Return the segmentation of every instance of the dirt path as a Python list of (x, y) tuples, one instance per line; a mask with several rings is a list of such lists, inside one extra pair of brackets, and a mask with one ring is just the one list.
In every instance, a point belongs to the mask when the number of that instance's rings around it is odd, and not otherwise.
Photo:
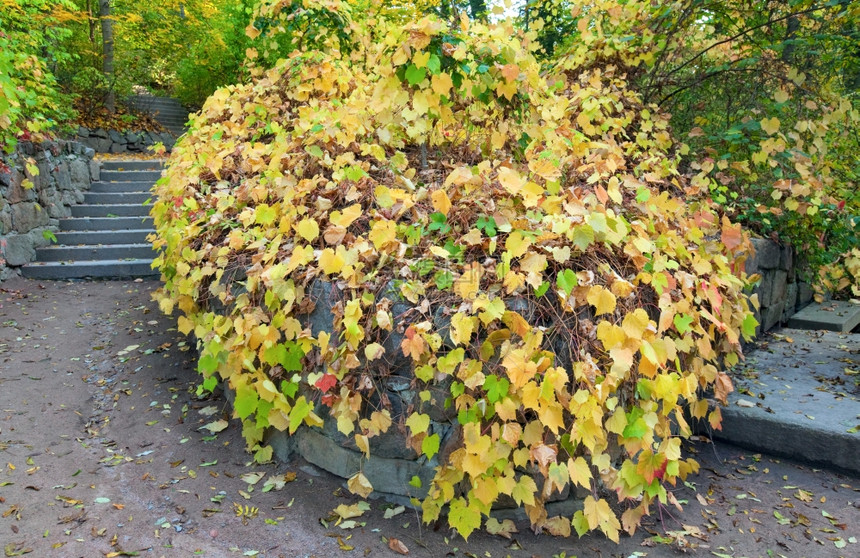
[(249, 467), (237, 420), (215, 435), (200, 427), (229, 416), (223, 398), (200, 400), (195, 395), (194, 351), (149, 298), (154, 282), (55, 283), (14, 280), (0, 284), (0, 545), (8, 556), (68, 557), (301, 556), (398, 556), (387, 547), (391, 538), (402, 540), (413, 556), (515, 557), (673, 555), (676, 549), (703, 556), (857, 556), (860, 552), (860, 480), (748, 453), (729, 446), (691, 445), (703, 467), (700, 474), (675, 490), (676, 498), (690, 502), (682, 512), (665, 510), (633, 538), (623, 537), (619, 546), (597, 536), (567, 539), (533, 535), (522, 522), (511, 540), (476, 532), (466, 542), (440, 526), (422, 526), (414, 512), (371, 499), (369, 512), (337, 526), (330, 518), (335, 507), (360, 502), (342, 488), (342, 482), (303, 462)]

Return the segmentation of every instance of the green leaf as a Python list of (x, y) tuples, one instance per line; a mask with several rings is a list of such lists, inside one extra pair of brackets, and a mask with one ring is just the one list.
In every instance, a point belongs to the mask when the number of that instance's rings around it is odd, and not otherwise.
[(433, 75), (440, 73), (441, 69), (441, 60), (438, 55), (432, 54), (429, 59), (426, 66), (430, 71)]
[(510, 384), (506, 378), (499, 378), (498, 376), (490, 374), (486, 378), (482, 387), (486, 390), (487, 400), (491, 403), (495, 403), (508, 395)]
[(426, 68), (417, 68), (414, 64), (410, 64), (407, 68), (405, 74), (406, 78), (410, 85), (417, 85), (425, 79), (426, 75)]
[(352, 165), (345, 168), (344, 170), (344, 174), (346, 178), (354, 182), (358, 181), (365, 176), (367, 176), (367, 174), (361, 167)]
[(588, 521), (584, 514), (582, 510), (577, 510), (574, 515), (572, 519), (571, 523), (574, 528), (579, 536), (581, 537), (589, 531), (589, 526)]
[(422, 453), (426, 455), (428, 459), (432, 459), (434, 455), (438, 452), (440, 445), (440, 438), (438, 434), (434, 434), (424, 438), (422, 442)]
[(218, 369), (220, 362), (218, 358), (211, 354), (203, 354), (198, 361), (198, 371), (203, 374), (212, 374)]
[(756, 328), (759, 324), (754, 315), (750, 312), (744, 319), (741, 326), (742, 332), (746, 337), (753, 337), (755, 334)]
[(259, 397), (256, 390), (252, 386), (246, 385), (240, 385), (236, 391), (234, 406), (234, 410), (241, 419), (245, 419), (256, 411), (259, 400)]
[(451, 272), (447, 270), (441, 270), (436, 272), (434, 276), (434, 280), (436, 287), (440, 290), (446, 290), (453, 286), (453, 276)]
[(297, 429), (301, 424), (303, 420), (307, 417), (311, 410), (311, 407), (303, 395), (296, 400), (296, 401), (290, 413), (289, 430), (290, 434), (294, 434)]
[(580, 251), (584, 252), (595, 239), (594, 230), (589, 224), (583, 224), (573, 228), (571, 237), (571, 241)]
[(673, 319), (673, 323), (680, 334), (683, 334), (690, 330), (690, 326), (693, 321), (693, 317), (686, 314), (676, 314)]
[(570, 269), (566, 269), (557, 275), (557, 284), (567, 297), (570, 295), (573, 289), (577, 284), (577, 280), (575, 272)]
[(305, 151), (313, 156), (319, 158), (323, 158), (324, 156), (322, 149), (316, 145), (313, 145), (305, 147)]
[(462, 498), (455, 498), (450, 504), (448, 520), (450, 526), (454, 528), (463, 538), (467, 540), (469, 535), (481, 526), (481, 515), (480, 511), (471, 506)]
[(535, 296), (539, 298), (541, 297), (548, 291), (550, 284), (548, 281), (544, 281), (540, 286), (535, 289)]
[(255, 210), (255, 222), (260, 225), (269, 226), (273, 224), (278, 215), (276, 208), (268, 205), (269, 204), (259, 204)]

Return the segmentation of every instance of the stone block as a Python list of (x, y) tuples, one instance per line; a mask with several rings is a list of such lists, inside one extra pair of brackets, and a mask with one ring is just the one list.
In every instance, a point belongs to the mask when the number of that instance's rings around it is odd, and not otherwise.
[(12, 230), (12, 222), (11, 207), (8, 205), (4, 205), (0, 210), (0, 234), (4, 235), (9, 234)]
[(68, 162), (71, 185), (73, 189), (84, 189), (89, 187), (90, 181), (90, 174), (87, 163), (81, 159), (73, 159)]
[(106, 138), (98, 138), (94, 145), (92, 145), (93, 149), (97, 152), (102, 153), (106, 153), (110, 152), (110, 147), (111, 149), (112, 144), (111, 140)]
[(759, 283), (752, 292), (757, 295), (761, 306), (765, 307), (770, 305), (774, 283), (775, 270), (760, 270), (761, 278)]
[[(433, 468), (437, 465), (435, 461), (391, 459), (373, 456), (366, 461), (362, 453), (349, 450), (340, 446), (314, 429), (302, 428), (297, 432), (298, 438), (297, 448), (305, 460), (342, 478), (349, 478), (360, 470), (373, 486), (374, 491), (410, 497), (414, 496), (420, 498), (424, 497), (435, 474)], [(418, 489), (408, 484), (414, 475), (422, 479), (422, 488)]]
[(770, 299), (763, 302), (764, 306), (774, 306), (785, 301), (788, 283), (787, 281), (788, 275), (786, 271), (780, 270), (776, 270), (770, 274), (769, 274), (773, 282)]
[(798, 284), (798, 295), (797, 299), (796, 310), (799, 310), (808, 305), (813, 299), (814, 295), (814, 291), (810, 285), (811, 284), (801, 281)]
[(80, 125), (77, 132), (77, 136), (83, 138), (89, 138), (90, 136), (90, 132), (88, 128), (81, 126)]
[(119, 143), (113, 143), (110, 145), (109, 152), (112, 153), (122, 153), (127, 151), (127, 147), (125, 144)]
[(20, 233), (25, 233), (35, 228), (48, 224), (48, 213), (41, 208), (36, 202), (23, 202), (12, 205), (12, 229)]
[(782, 318), (784, 309), (784, 301), (783, 301), (773, 306), (762, 309), (762, 331), (768, 331), (778, 324), (779, 324)]
[(93, 137), (105, 139), (109, 138), (108, 132), (103, 129), (99, 128), (90, 132), (90, 136)]
[(767, 239), (751, 239), (755, 250), (755, 258), (757, 267), (761, 270), (776, 269), (780, 267), (780, 259), (781, 253), (780, 246), (772, 241)]
[(115, 144), (124, 144), (129, 143), (124, 134), (114, 130), (109, 130), (108, 135), (109, 139)]
[(72, 183), (68, 162), (61, 162), (56, 166), (55, 177), (58, 188), (62, 190), (68, 190), (72, 188)]
[(20, 266), (35, 260), (36, 255), (32, 240), (29, 235), (11, 235), (4, 238), (4, 258), (9, 266)]
[(46, 237), (46, 231), (51, 231), (50, 227), (41, 227), (29, 232), (28, 235), (30, 237), (32, 244), (34, 248), (38, 248), (50, 245), (52, 243), (50, 237)]
[(92, 147), (82, 146), (83, 149), (81, 155), (83, 155), (87, 160), (91, 160), (95, 155), (95, 151)]
[(790, 245), (782, 245), (780, 248), (780, 269), (787, 271), (792, 271), (794, 266), (794, 248)]
[(23, 188), (22, 183), (24, 177), (17, 169), (13, 169), (11, 175), (11, 181), (5, 192), (5, 197), (8, 203), (15, 204), (22, 202), (31, 201), (36, 201), (36, 192), (35, 188)]
[(0, 163), (6, 163), (6, 167), (10, 167), (9, 172), (4, 172), (0, 171), (0, 188), (8, 187), (11, 183), (12, 176), (11, 173), (11, 166), (7, 164), (1, 156), (0, 158)]
[(89, 163), (89, 168), (90, 178), (92, 182), (96, 182), (100, 180), (100, 176), (101, 164), (100, 162), (92, 159)]
[(787, 285), (783, 316), (781, 320), (784, 324), (788, 321), (794, 313), (797, 305), (798, 289), (798, 283), (790, 283)]

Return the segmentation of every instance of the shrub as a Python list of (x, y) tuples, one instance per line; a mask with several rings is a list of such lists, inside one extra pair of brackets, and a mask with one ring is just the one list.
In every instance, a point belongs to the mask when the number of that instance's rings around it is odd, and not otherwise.
[[(621, 528), (632, 532), (651, 507), (677, 503), (667, 488), (698, 468), (681, 454), (681, 440), (690, 435), (689, 415), (719, 428), (720, 410), (708, 407), (707, 390), (724, 402), (732, 382), (717, 366), (739, 360), (741, 337), (749, 338), (757, 325), (744, 294), (743, 260), (750, 247), (739, 226), (685, 195), (690, 184), (677, 170), (679, 154), (664, 113), (644, 103), (625, 81), (627, 67), (642, 59), (642, 44), (611, 40), (612, 27), (561, 55), (548, 72), (533, 57), (533, 45), (510, 26), (462, 21), (453, 26), (429, 17), (401, 27), (371, 16), (355, 17), (335, 40), (328, 51), (298, 50), (249, 84), (222, 88), (209, 98), (174, 151), (153, 207), (164, 287), (156, 295), (164, 312), (180, 309), (179, 330), (197, 336), (205, 388), (224, 380), (236, 395), (234, 410), (255, 458), (268, 461), (273, 451), (263, 444), (263, 430), (320, 426), (323, 408), (367, 455), (370, 440), (396, 423), (410, 433), (406, 442), (440, 464), (422, 506), (424, 521), (433, 521), (447, 505), (449, 524), (467, 537), (503, 494), (525, 507), (534, 528), (564, 534), (598, 529), (616, 541)], [(393, 413), (377, 396), (371, 378), (385, 376), (395, 352), (408, 359), (411, 384), (422, 403)], [(461, 442), (440, 456), (440, 438), (428, 429), (428, 401), (435, 385), (448, 385), (446, 397), (456, 413)], [(546, 497), (569, 486), (588, 488), (584, 509), (570, 518), (546, 518)], [(319, 280), (332, 285), (332, 330), (312, 331), (306, 315), (325, 300), (310, 295)], [(636, 2), (615, 21), (637, 34)], [(392, 288), (415, 309), (402, 315), (392, 314)], [(620, 520), (605, 496), (615, 491), (622, 510)], [(395, 332), (403, 337), (395, 348), (384, 346)], [(535, 470), (541, 485), (523, 471)]]

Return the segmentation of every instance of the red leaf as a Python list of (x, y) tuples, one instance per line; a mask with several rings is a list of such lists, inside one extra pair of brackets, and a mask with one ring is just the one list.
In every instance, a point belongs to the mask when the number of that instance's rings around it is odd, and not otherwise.
[(337, 384), (337, 378), (332, 374), (324, 374), (314, 385), (322, 391), (326, 392)]
[(726, 246), (729, 251), (734, 251), (734, 249), (741, 245), (743, 239), (741, 225), (737, 224), (733, 225), (724, 215), (722, 222), (721, 242)]

